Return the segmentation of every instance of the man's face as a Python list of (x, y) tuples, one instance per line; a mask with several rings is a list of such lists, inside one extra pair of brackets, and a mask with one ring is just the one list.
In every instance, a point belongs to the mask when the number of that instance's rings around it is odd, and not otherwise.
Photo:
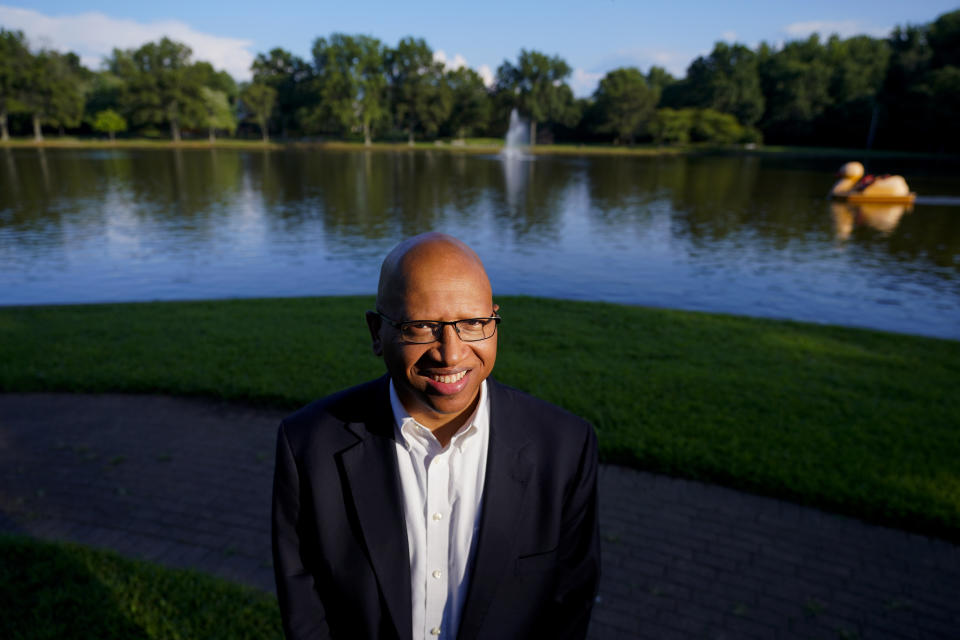
[[(453, 326), (444, 326), (440, 340), (427, 344), (411, 344), (403, 342), (399, 330), (375, 316), (371, 325), (375, 350), (379, 347), (400, 398), (408, 412), (423, 425), (432, 429), (469, 416), (475, 407), (481, 383), (493, 370), (497, 349), (497, 335), (481, 341), (465, 342), (460, 339)], [(429, 320), (451, 321), (489, 316), (495, 311), (488, 279), (480, 265), (455, 254), (441, 252), (409, 261), (404, 270), (403, 283), (381, 310), (394, 321)]]

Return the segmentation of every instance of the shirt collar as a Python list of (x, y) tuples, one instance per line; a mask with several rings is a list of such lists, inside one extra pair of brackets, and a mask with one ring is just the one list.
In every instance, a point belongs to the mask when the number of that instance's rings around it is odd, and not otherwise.
[[(429, 442), (439, 447), (439, 443), (429, 429), (418, 422), (411, 416), (400, 400), (395, 388), (394, 382), (391, 377), (389, 384), (390, 401), (394, 419), (395, 431), (399, 437), (398, 441), (409, 451), (411, 446), (411, 441), (415, 440), (425, 444)], [(489, 398), (485, 379), (480, 384), (480, 397), (474, 412), (453, 436), (449, 445), (456, 447), (462, 452), (463, 448), (475, 435), (489, 429)]]

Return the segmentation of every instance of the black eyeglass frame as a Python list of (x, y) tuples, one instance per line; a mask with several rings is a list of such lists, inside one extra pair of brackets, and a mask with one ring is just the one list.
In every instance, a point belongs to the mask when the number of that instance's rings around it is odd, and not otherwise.
[[(445, 326), (452, 325), (459, 339), (464, 342), (478, 342), (490, 339), (497, 333), (497, 328), (502, 319), (495, 311), (488, 317), (467, 318), (455, 321), (423, 320), (414, 320), (402, 322), (395, 321), (382, 313), (378, 311), (372, 311), (377, 315), (400, 332), (402, 337), (404, 325), (417, 324), (419, 323), (424, 324), (428, 323), (437, 326), (433, 332), (434, 338), (428, 342), (415, 342), (405, 339), (404, 342), (411, 344), (430, 344), (439, 340)], [(488, 336), (472, 340), (463, 338), (457, 325), (462, 322), (469, 322), (476, 320), (494, 320), (494, 331)]]

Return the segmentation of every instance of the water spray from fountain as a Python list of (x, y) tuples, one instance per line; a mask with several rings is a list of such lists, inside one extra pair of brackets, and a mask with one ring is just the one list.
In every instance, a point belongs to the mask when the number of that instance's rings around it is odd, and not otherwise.
[(529, 128), (527, 122), (520, 117), (516, 107), (510, 113), (509, 127), (505, 137), (505, 143), (501, 155), (507, 158), (522, 158), (526, 156), (524, 149), (529, 145), (528, 134)]

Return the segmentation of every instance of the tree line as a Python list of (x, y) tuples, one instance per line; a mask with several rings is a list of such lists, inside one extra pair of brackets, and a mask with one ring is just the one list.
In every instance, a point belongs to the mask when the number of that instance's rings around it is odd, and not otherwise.
[(189, 47), (166, 38), (129, 50), (115, 49), (97, 72), (83, 67), (77, 55), (47, 50), (31, 51), (22, 32), (0, 29), (0, 136), (7, 141), (11, 132), (43, 139), (44, 129), (64, 134), (117, 133), (168, 137), (234, 135), (299, 139), (426, 140), (502, 136), (514, 107), (529, 123), (532, 142), (686, 143), (691, 142), (791, 144), (947, 151), (960, 151), (960, 11), (953, 11), (927, 24), (896, 27), (888, 38), (817, 36), (773, 46), (763, 42), (755, 49), (719, 41), (709, 55), (695, 58), (681, 79), (654, 65), (645, 73), (634, 67), (618, 68), (604, 75), (592, 97), (576, 99), (568, 83), (572, 70), (563, 58), (525, 49), (499, 66), (492, 87), (470, 68), (447, 69), (423, 38), (406, 37), (392, 47), (371, 36), (336, 33), (315, 39), (309, 61), (279, 47), (254, 58), (251, 82), (241, 83), (204, 61), (194, 61)]

